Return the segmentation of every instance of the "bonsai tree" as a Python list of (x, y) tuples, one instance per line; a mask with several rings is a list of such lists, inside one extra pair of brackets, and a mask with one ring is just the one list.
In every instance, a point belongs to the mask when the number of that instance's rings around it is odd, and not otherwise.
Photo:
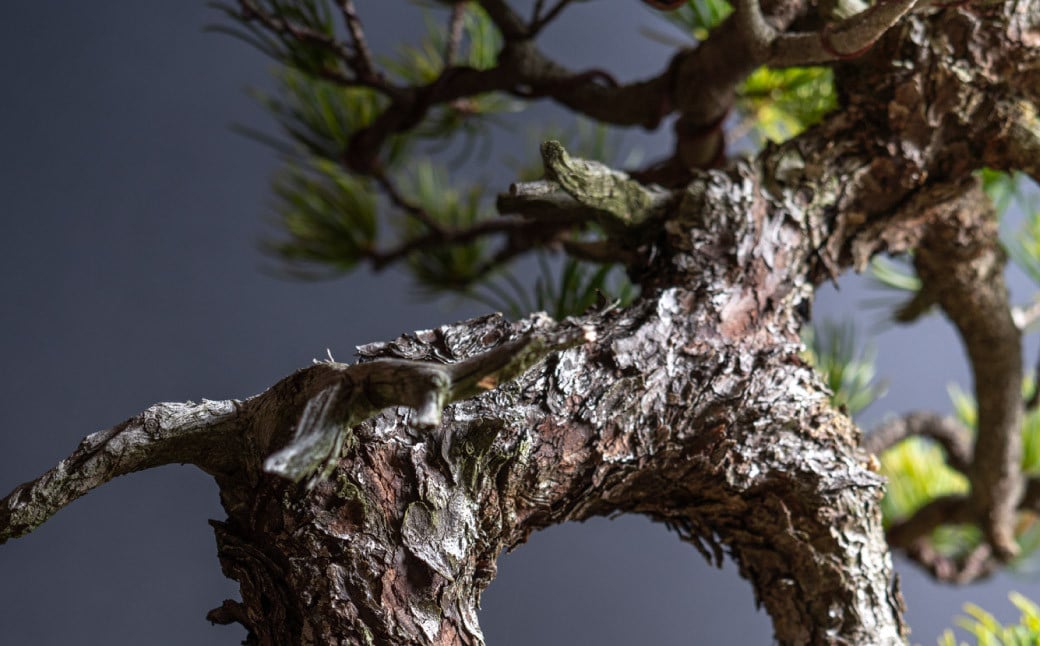
[[(425, 289), (479, 298), (506, 311), (360, 347), (357, 363), (327, 361), (303, 368), (251, 399), (158, 404), (85, 442), (53, 470), (13, 491), (0, 506), (0, 541), (26, 534), (71, 500), (119, 475), (168, 463), (193, 463), (216, 478), (228, 519), (215, 525), (223, 570), (241, 584), (242, 597), (211, 612), (212, 621), (244, 624), (253, 643), (481, 643), (475, 604), (494, 576), (496, 558), (545, 526), (601, 515), (633, 512), (663, 523), (714, 563), (731, 557), (771, 616), (778, 643), (904, 643), (907, 633), (889, 551), (898, 550), (944, 581), (971, 581), (1015, 561), (1035, 543), (1034, 388), (1026, 382), (1020, 338), (1037, 313), (1009, 302), (993, 195), (1010, 187), (1012, 171), (1037, 179), (1040, 147), (1040, 9), (1028, 0), (937, 5), (905, 0), (880, 3), (648, 2), (695, 39), (642, 81), (621, 83), (606, 69), (573, 70), (538, 49), (539, 35), (576, 1), (536, 2), (524, 11), (501, 0), (431, 3), (429, 37), (385, 61), (370, 52), (360, 11), (350, 2), (244, 0), (226, 7), (223, 28), (278, 60), (278, 90), (262, 98), (283, 129), (286, 167), (273, 185), (284, 236), (271, 244), (289, 270), (310, 275), (403, 265)], [(907, 323), (936, 308), (956, 326), (974, 374), (973, 394), (959, 397), (957, 419), (922, 411), (891, 420), (865, 438), (848, 414), (875, 394), (868, 368), (833, 335), (820, 337), (810, 354), (802, 343), (816, 287), (850, 270), (865, 270), (879, 254), (907, 255), (909, 274), (881, 268), (879, 279), (910, 292), (894, 318)], [(429, 143), (454, 135), (480, 146), (488, 124), (537, 101), (554, 101), (598, 125), (672, 129), (673, 148), (647, 165), (613, 168), (602, 137), (544, 137), (537, 172), (521, 168), (510, 187), (459, 186), (429, 155)], [(514, 263), (533, 256), (544, 264), (532, 288), (518, 285)], [(1023, 266), (1040, 266), (1036, 235), (1023, 235), (1013, 252)], [(923, 464), (939, 476), (924, 478), (910, 470)], [(894, 484), (884, 505), (884, 472)], [(741, 155), (727, 141), (753, 146)]]

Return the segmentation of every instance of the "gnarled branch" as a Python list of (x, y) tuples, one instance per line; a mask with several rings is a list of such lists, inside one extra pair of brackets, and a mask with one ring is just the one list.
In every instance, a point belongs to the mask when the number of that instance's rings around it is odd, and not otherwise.
[[(307, 479), (310, 488), (337, 464), (345, 437), (351, 428), (390, 406), (406, 406), (417, 411), (411, 423), (422, 430), (438, 426), (443, 406), (494, 388), (515, 378), (552, 352), (594, 339), (593, 329), (551, 323), (548, 319), (536, 319), (534, 326), (518, 338), (495, 346), (467, 360), (448, 365), (431, 362), (387, 359), (349, 365), (326, 361), (295, 373), (268, 390), (245, 401), (231, 400), (157, 404), (118, 426), (87, 436), (75, 452), (41, 477), (20, 486), (0, 502), (0, 543), (29, 533), (71, 501), (118, 476), (171, 463), (191, 463), (216, 476), (255, 470), (262, 459), (265, 470), (295, 481)], [(289, 429), (296, 427), (293, 438), (285, 444)]]

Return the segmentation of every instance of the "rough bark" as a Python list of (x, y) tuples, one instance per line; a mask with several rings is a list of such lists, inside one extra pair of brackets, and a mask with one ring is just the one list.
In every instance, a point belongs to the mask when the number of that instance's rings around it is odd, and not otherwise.
[[(937, 419), (915, 419), (893, 435), (921, 427), (947, 438), (978, 491), (969, 499), (940, 501), (921, 525), (899, 527), (907, 544), (938, 523), (962, 517), (985, 526), (993, 548), (1010, 550), (1006, 530), (1014, 510), (1040, 500), (1040, 486), (1011, 470), (986, 471), (985, 464), (1013, 464), (1018, 405), (1008, 402), (1021, 374), (1017, 332), (1010, 318), (978, 322), (970, 313), (1007, 306), (999, 254), (971, 172), (985, 164), (1037, 174), (1040, 26), (1036, 3), (1020, 0), (992, 7), (947, 9), (906, 16), (861, 59), (838, 66), (843, 109), (799, 138), (722, 170), (699, 174), (683, 190), (647, 191), (620, 174), (568, 158), (558, 145), (545, 146), (547, 181), (515, 187), (499, 204), (531, 221), (552, 215), (599, 222), (644, 289), (637, 303), (557, 323), (538, 316), (515, 323), (491, 316), (364, 347), (357, 365), (325, 363), (302, 370), (250, 400), (157, 406), (126, 423), (87, 439), (77, 452), (46, 476), (20, 487), (0, 505), (0, 541), (26, 533), (72, 499), (116, 475), (178, 460), (199, 464), (218, 481), (228, 519), (214, 524), (224, 572), (241, 583), (242, 597), (210, 613), (213, 621), (243, 623), (256, 644), (483, 644), (475, 613), (481, 593), (494, 577), (496, 558), (545, 526), (600, 515), (637, 512), (664, 523), (715, 563), (732, 556), (773, 619), (776, 639), (781, 644), (900, 644), (907, 635), (878, 505), (883, 485), (852, 421), (829, 405), (827, 390), (801, 356), (798, 334), (815, 285), (882, 252), (920, 248), (918, 267), (935, 300), (960, 329), (979, 382), (981, 437), (972, 451)], [(762, 32), (759, 57), (784, 49), (749, 2), (729, 29)], [(525, 52), (524, 35), (503, 3), (485, 0), (515, 54)], [(577, 104), (600, 91), (580, 84), (555, 98)], [(863, 41), (866, 20), (844, 24), (849, 43)], [(452, 97), (470, 70), (439, 89)], [(375, 123), (389, 133), (402, 124)]]
[(224, 569), (242, 584), (242, 603), (228, 602), (210, 617), (246, 624), (255, 643), (361, 643), (446, 644), (482, 642), (475, 611), (481, 592), (493, 577), (496, 557), (546, 525), (617, 512), (643, 513), (670, 526), (714, 561), (731, 554), (773, 618), (780, 643), (900, 643), (904, 634), (878, 507), (882, 483), (858, 448), (858, 432), (845, 416), (830, 408), (826, 391), (799, 355), (799, 311), (810, 295), (808, 213), (762, 187), (762, 166), (741, 165), (727, 173), (713, 173), (689, 189), (664, 226), (652, 275), (669, 286), (647, 285), (647, 295), (630, 308), (590, 315), (579, 322), (553, 323), (538, 319), (511, 325), (496, 316), (360, 349), (365, 368), (390, 359), (461, 365), (537, 332), (568, 339), (568, 329), (594, 330), (582, 345), (553, 355), (515, 380), (446, 408), (439, 427), (416, 430), (411, 409), (395, 409), (347, 430), (336, 470), (310, 490), (262, 471), (266, 457), (284, 443), (310, 400), (351, 375), (346, 387), (360, 387), (370, 403), (373, 390), (361, 373), (324, 364), (302, 371), (261, 396), (233, 406), (236, 422), (221, 419), (233, 449), (206, 454), (238, 456), (236, 463), (208, 465), (217, 478), (229, 518), (215, 526)]
[[(217, 527), (227, 573), (243, 582), (243, 605), (227, 605), (221, 615), (245, 621), (260, 643), (481, 643), (475, 609), (501, 551), (524, 542), (532, 531), (557, 522), (619, 512), (642, 513), (671, 524), (683, 537), (717, 560), (729, 550), (774, 618), (781, 643), (826, 643), (839, 635), (853, 643), (899, 643), (901, 631), (877, 506), (881, 483), (855, 449), (855, 428), (828, 407), (826, 396), (799, 357), (795, 336), (776, 344), (773, 317), (753, 326), (762, 333), (745, 336), (743, 317), (722, 315), (735, 301), (698, 297), (686, 289), (669, 289), (632, 309), (586, 320), (610, 333), (601, 340), (557, 355), (513, 383), (447, 409), (442, 427), (423, 433), (407, 432), (407, 412), (383, 415), (356, 428), (337, 472), (302, 499), (281, 480), (263, 476), (253, 487), (221, 482), (226, 508), (242, 510)], [(437, 330), (424, 340), (412, 338), (363, 350), (363, 355), (431, 360), (438, 355), (459, 359), (517, 331), (498, 317)]]

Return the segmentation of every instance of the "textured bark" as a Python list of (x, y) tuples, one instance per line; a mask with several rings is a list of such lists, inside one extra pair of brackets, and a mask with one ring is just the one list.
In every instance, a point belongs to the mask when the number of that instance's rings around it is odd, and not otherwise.
[(1004, 278), (1005, 255), (998, 239), (996, 211), (977, 186), (945, 211), (947, 217), (930, 228), (915, 254), (915, 265), (923, 283), (922, 291), (931, 294), (958, 328), (969, 356), (978, 397), (978, 420), (979, 436), (974, 449), (974, 461), (969, 471), (977, 512), (983, 516), (980, 523), (993, 547), (1010, 555), (1017, 553), (1017, 546), (1011, 531), (1023, 487), (1023, 479), (1019, 469), (1022, 439), (1019, 430), (1023, 413), (1020, 389), (1023, 377), (1021, 334), (1012, 319), (1008, 293)]
[[(568, 251), (624, 259), (644, 290), (636, 303), (557, 323), (539, 315), (513, 324), (495, 315), (362, 347), (360, 365), (322, 363), (300, 371), (250, 400), (156, 406), (121, 425), (92, 437), (50, 473), (19, 488), (0, 504), (0, 541), (26, 533), (75, 497), (119, 474), (176, 461), (194, 462), (217, 478), (228, 519), (214, 524), (224, 572), (241, 583), (242, 602), (229, 601), (209, 615), (214, 621), (243, 623), (256, 644), (483, 644), (476, 616), (480, 595), (494, 577), (496, 558), (543, 527), (598, 515), (635, 512), (664, 523), (714, 563), (731, 556), (772, 618), (779, 644), (900, 644), (907, 634), (878, 506), (883, 484), (850, 419), (829, 405), (827, 389), (800, 356), (799, 334), (816, 285), (881, 253), (915, 249), (928, 303), (937, 303), (958, 326), (976, 374), (981, 437), (971, 450), (960, 432), (936, 417), (912, 417), (889, 434), (926, 433), (942, 438), (972, 480), (972, 497), (940, 500), (888, 535), (895, 544), (911, 544), (936, 525), (953, 520), (981, 523), (1001, 559), (1013, 551), (1007, 529), (1017, 507), (1038, 505), (1040, 483), (1023, 483), (1016, 469), (1020, 341), (1010, 314), (979, 319), (978, 312), (1009, 312), (992, 222), (970, 174), (984, 164), (1037, 174), (1040, 14), (1031, 0), (913, 13), (880, 36), (912, 4), (903, 2), (841, 24), (830, 42), (815, 31), (815, 49), (792, 45), (805, 34), (775, 31), (797, 18), (802, 3), (778, 3), (772, 25), (746, 0), (710, 46), (675, 59), (680, 80), (720, 55), (727, 38), (741, 37), (747, 60), (721, 62), (705, 99), (688, 79), (676, 93), (669, 73), (642, 85), (608, 89), (553, 67), (527, 41), (526, 27), (502, 1), (483, 0), (507, 40), (500, 74), (456, 69), (409, 111), (388, 112), (356, 136), (359, 155), (370, 162), (380, 140), (408, 126), (438, 101), (528, 83), (566, 105), (620, 123), (653, 122), (670, 100), (699, 125), (718, 119), (734, 82), (756, 62), (879, 39), (867, 55), (836, 67), (843, 107), (819, 126), (750, 160), (698, 175), (681, 190), (646, 189), (622, 174), (569, 158), (557, 143), (544, 146), (547, 180), (517, 186), (498, 203), (525, 222), (598, 222), (607, 237), (601, 247), (570, 241)], [(602, 96), (627, 97), (620, 109)]]
[[(596, 340), (555, 355), (513, 382), (447, 408), (440, 428), (410, 431), (407, 411), (388, 412), (354, 429), (335, 474), (306, 494), (266, 475), (243, 487), (240, 478), (220, 482), (230, 519), (217, 527), (227, 574), (243, 582), (243, 604), (227, 604), (213, 618), (245, 622), (258, 643), (481, 643), (474, 611), (501, 551), (522, 543), (534, 530), (560, 522), (619, 512), (640, 513), (668, 524), (713, 561), (731, 553), (772, 617), (780, 643), (901, 643), (905, 633), (878, 510), (881, 482), (858, 447), (858, 432), (845, 416), (829, 408), (827, 392), (799, 355), (800, 310), (811, 296), (808, 265), (815, 255), (804, 228), (821, 203), (799, 208), (761, 186), (758, 167), (745, 165), (694, 184), (668, 219), (651, 275), (667, 282), (627, 309), (589, 315), (580, 323), (597, 331)], [(530, 322), (513, 325), (492, 317), (360, 349), (364, 358), (456, 362), (527, 332)]]

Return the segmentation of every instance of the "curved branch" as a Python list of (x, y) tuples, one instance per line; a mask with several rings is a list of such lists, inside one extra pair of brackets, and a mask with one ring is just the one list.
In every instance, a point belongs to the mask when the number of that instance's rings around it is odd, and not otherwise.
[(757, 0), (742, 0), (735, 5), (735, 12), (712, 31), (708, 38), (694, 49), (679, 53), (672, 62), (668, 97), (669, 107), (681, 113), (675, 123), (676, 149), (670, 161), (666, 160), (651, 177), (671, 178), (677, 166), (681, 170), (674, 179), (665, 180), (670, 185), (680, 185), (689, 181), (691, 170), (715, 167), (724, 159), (726, 138), (723, 126), (735, 102), (737, 88), (757, 68), (767, 62), (770, 49), (777, 35), (789, 26), (807, 4), (803, 2), (767, 2), (764, 8)]
[(917, 5), (922, 0), (891, 0), (886, 2), (878, 2), (864, 11), (836, 23), (829, 24), (818, 32), (782, 34), (772, 43), (768, 64), (773, 67), (782, 67), (812, 65), (858, 57), (867, 51), (879, 38)]
[(983, 580), (997, 572), (1002, 565), (1001, 561), (994, 557), (991, 547), (987, 544), (983, 543), (970, 552), (961, 557), (956, 558), (948, 556), (937, 550), (927, 541), (923, 540), (908, 547), (905, 551), (906, 557), (919, 565), (936, 580), (941, 582), (960, 585)]
[[(374, 167), (380, 150), (388, 137), (411, 128), (421, 121), (433, 106), (488, 92), (506, 92), (529, 98), (550, 98), (575, 112), (607, 124), (656, 128), (664, 117), (676, 109), (690, 117), (689, 129), (717, 121), (730, 109), (734, 88), (763, 61), (748, 52), (760, 49), (738, 26), (732, 17), (723, 22), (706, 41), (696, 48), (679, 52), (662, 72), (648, 79), (627, 84), (618, 84), (606, 73), (598, 70), (574, 72), (545, 55), (537, 48), (522, 19), (501, 0), (483, 0), (482, 5), (502, 32), (506, 42), (493, 69), (480, 70), (464, 67), (449, 67), (427, 86), (408, 88), (369, 126), (357, 132), (352, 139), (347, 161), (350, 168), (363, 173)], [(778, 29), (785, 27), (804, 6), (799, 2), (775, 3), (782, 13), (771, 17)], [(713, 143), (709, 146), (713, 157), (718, 146)]]
[(242, 423), (239, 404), (236, 400), (210, 401), (199, 403), (159, 403), (115, 427), (87, 436), (72, 454), (42, 476), (19, 486), (0, 502), (0, 544), (29, 533), (65, 506), (95, 488), (121, 475), (172, 463), (193, 463), (211, 473), (228, 470), (236, 460), (231, 446)]
[[(273, 446), (280, 449), (264, 461), (265, 470), (296, 481), (308, 478), (311, 487), (334, 466), (349, 429), (390, 406), (409, 406), (417, 412), (411, 424), (425, 430), (439, 424), (442, 408), (449, 402), (470, 397), (510, 381), (549, 354), (595, 338), (591, 328), (557, 324), (539, 319), (525, 335), (452, 365), (406, 360), (380, 360), (351, 365), (325, 362), (300, 371), (251, 399), (157, 404), (118, 426), (87, 436), (74, 453), (39, 478), (19, 486), (0, 502), (0, 543), (27, 534), (75, 499), (120, 475), (172, 463), (191, 463), (216, 476), (253, 471)], [(295, 437), (286, 444), (284, 419), (297, 419)]]
[[(885, 534), (893, 548), (902, 548), (908, 558), (918, 564), (936, 580), (948, 583), (963, 584), (988, 578), (1002, 567), (1006, 558), (999, 557), (987, 543), (982, 543), (969, 553), (956, 557), (947, 555), (935, 549), (928, 537), (932, 531), (942, 525), (974, 523), (980, 522), (969, 496), (948, 496), (931, 501), (909, 517), (892, 525)], [(1040, 512), (1040, 478), (1033, 477), (1026, 482), (1024, 494), (1018, 508), (1023, 511)]]
[(992, 204), (976, 181), (963, 194), (945, 205), (945, 217), (934, 221), (914, 256), (915, 269), (922, 280), (922, 289), (934, 294), (937, 302), (957, 329), (965, 346), (972, 370), (978, 410), (978, 432), (969, 474), (972, 487), (972, 499), (982, 520), (982, 528), (998, 558), (1009, 558), (1019, 552), (1014, 537), (1015, 512), (1024, 489), (1020, 470), (1022, 402), (1020, 392), (1023, 376), (1021, 334), (1011, 315), (1011, 306), (1003, 272), (1005, 259), (997, 234), (997, 218)]
[(908, 517), (892, 524), (885, 533), (891, 548), (909, 548), (941, 525), (970, 523), (975, 521), (976, 517), (969, 496), (951, 495), (937, 498), (927, 503)]
[(917, 436), (934, 440), (942, 446), (946, 454), (946, 461), (953, 468), (963, 473), (967, 473), (972, 459), (971, 438), (968, 429), (955, 420), (932, 413), (916, 412), (884, 423), (864, 438), (863, 446), (869, 453), (879, 454), (910, 437)]

